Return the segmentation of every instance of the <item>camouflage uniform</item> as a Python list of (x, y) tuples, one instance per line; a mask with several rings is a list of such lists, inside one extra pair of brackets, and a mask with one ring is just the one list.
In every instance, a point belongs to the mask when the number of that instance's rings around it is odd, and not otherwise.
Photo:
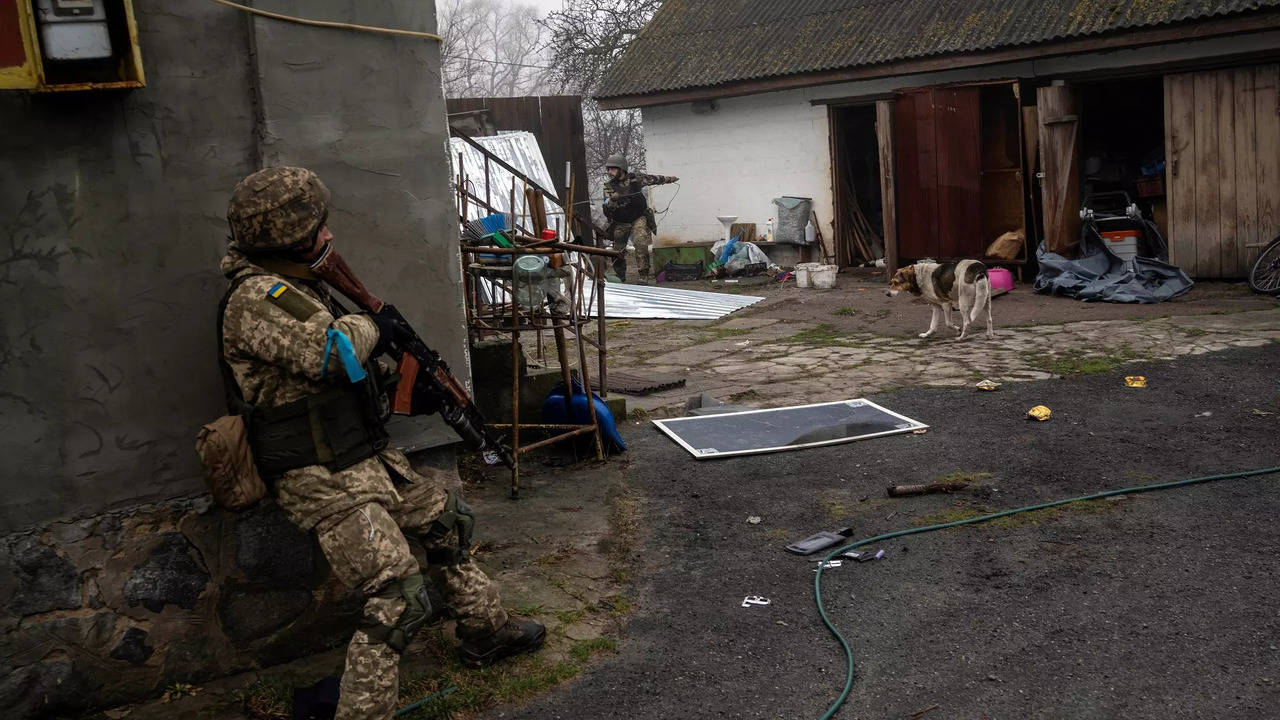
[[(613, 221), (610, 226), (612, 250), (625, 253), (628, 237), (634, 243), (639, 276), (642, 281), (647, 280), (651, 273), (650, 249), (652, 242), (652, 234), (647, 215), (641, 217), (632, 222), (623, 222)], [(603, 195), (607, 203), (612, 203), (639, 195), (643, 200), (643, 187), (678, 182), (678, 177), (629, 172), (616, 179), (612, 178), (603, 185)], [(620, 281), (626, 282), (626, 261), (623, 257), (614, 259), (613, 268)]]
[[(443, 476), (413, 470), (403, 453), (391, 448), (335, 473), (320, 464), (288, 471), (274, 485), (275, 499), (293, 523), (303, 530), (314, 530), (336, 577), (365, 596), (364, 625), (354, 633), (348, 648), (337, 719), (384, 720), (392, 717), (397, 704), (399, 653), (371, 634), (369, 628), (395, 625), (407, 603), (388, 587), (422, 571), (410, 551), (405, 535), (415, 536), (431, 554), (458, 551), (456, 529), (442, 536), (432, 530), (448, 499)], [(222, 261), (222, 270), (229, 279), (245, 277), (228, 299), (223, 326), (224, 355), (247, 403), (271, 408), (318, 392), (346, 380), (335, 349), (324, 373), (326, 329), (333, 327), (349, 335), (359, 360), (366, 361), (379, 337), (378, 326), (366, 315), (338, 315), (320, 283), (272, 273), (231, 247)], [(458, 634), (461, 639), (491, 636), (508, 621), (495, 586), (469, 558), (457, 564), (431, 564), (426, 572), (458, 615)], [(268, 291), (282, 282), (296, 295), (291, 312), (268, 300)]]

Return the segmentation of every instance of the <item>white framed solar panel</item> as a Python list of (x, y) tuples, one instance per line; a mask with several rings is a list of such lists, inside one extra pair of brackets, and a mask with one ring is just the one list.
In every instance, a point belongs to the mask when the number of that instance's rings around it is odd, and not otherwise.
[(868, 400), (860, 398), (800, 406), (742, 411), (711, 415), (655, 420), (654, 425), (699, 460), (783, 451), (845, 443), (926, 429), (928, 425), (890, 410)]

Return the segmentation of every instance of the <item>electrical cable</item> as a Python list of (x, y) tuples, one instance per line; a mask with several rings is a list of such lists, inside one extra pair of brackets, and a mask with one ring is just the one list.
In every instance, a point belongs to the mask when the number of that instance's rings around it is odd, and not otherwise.
[(1124, 494), (1133, 494), (1181, 487), (1201, 483), (1269, 474), (1280, 472), (1280, 466), (1216, 475), (1171, 482), (1126, 488), (1017, 508), (973, 518), (892, 532), (861, 540), (832, 551), (819, 563), (814, 582), (814, 596), (819, 613), (824, 624), (840, 643), (844, 651), (847, 665), (846, 681), (840, 696), (818, 720), (830, 720), (845, 702), (852, 688), (854, 673), (852, 649), (844, 637), (831, 621), (822, 602), (821, 585), (823, 566), (840, 554), (862, 546), (899, 537), (984, 522), (1025, 512), (1035, 511), (1077, 502), (1099, 499)]
[(229, 0), (209, 0), (212, 2), (260, 16), (306, 25), (339, 29), (354, 30), (374, 33), (433, 39), (443, 42), (443, 38), (438, 34), (416, 31), (354, 24), (342, 22), (315, 20), (267, 11), (233, 2)]

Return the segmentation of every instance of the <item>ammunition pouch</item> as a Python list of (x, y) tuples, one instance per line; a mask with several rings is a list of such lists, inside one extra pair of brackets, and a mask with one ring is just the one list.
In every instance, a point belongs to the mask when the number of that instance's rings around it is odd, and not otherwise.
[(392, 583), (381, 596), (390, 599), (399, 598), (405, 600), (405, 608), (393, 626), (379, 624), (367, 625), (363, 628), (371, 640), (384, 643), (398, 654), (403, 654), (413, 637), (425, 625), (432, 619), (432, 605), (429, 598), (423, 575), (416, 574)]
[(438, 541), (456, 529), (458, 538), (458, 545), (457, 549), (443, 548), (428, 548), (426, 555), (429, 564), (438, 565), (457, 565), (469, 560), (475, 523), (474, 512), (457, 494), (449, 492), (443, 512), (433, 522), (427, 533), (427, 540)]
[(366, 366), (368, 376), (361, 382), (346, 384), (275, 407), (254, 406), (248, 424), (250, 443), (260, 472), (265, 478), (276, 479), (289, 470), (315, 465), (323, 465), (332, 471), (341, 470), (375, 455), (387, 447), (389, 440), (385, 425), (390, 415), (390, 404), (375, 365)]

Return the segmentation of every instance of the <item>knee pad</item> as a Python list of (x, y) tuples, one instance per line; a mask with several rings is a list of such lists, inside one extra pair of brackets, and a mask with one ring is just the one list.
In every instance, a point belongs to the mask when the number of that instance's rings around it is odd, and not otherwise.
[(381, 597), (403, 599), (406, 607), (393, 626), (380, 624), (365, 628), (370, 639), (384, 643), (398, 654), (403, 654), (413, 637), (432, 617), (432, 608), (425, 584), (425, 580), (422, 574), (415, 574), (392, 583)]
[(428, 550), (427, 555), (428, 561), (433, 564), (455, 565), (465, 561), (469, 558), (475, 523), (474, 512), (456, 493), (449, 492), (444, 509), (432, 524), (428, 534), (428, 539), (437, 540), (445, 537), (452, 531), (456, 530), (458, 538), (458, 547), (456, 551), (435, 549)]

